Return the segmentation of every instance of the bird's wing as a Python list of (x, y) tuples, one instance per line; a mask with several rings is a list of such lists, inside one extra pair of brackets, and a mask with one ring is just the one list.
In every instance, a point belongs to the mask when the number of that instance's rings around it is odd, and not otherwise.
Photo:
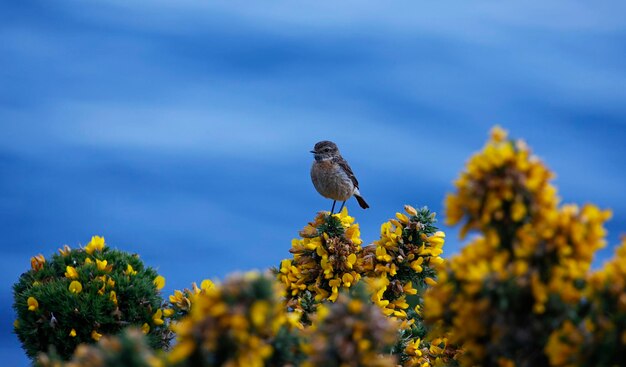
[(354, 185), (357, 189), (359, 188), (359, 184), (352, 170), (346, 161), (341, 157), (337, 157), (333, 159), (335, 163), (337, 163), (340, 167), (346, 173), (353, 183)]

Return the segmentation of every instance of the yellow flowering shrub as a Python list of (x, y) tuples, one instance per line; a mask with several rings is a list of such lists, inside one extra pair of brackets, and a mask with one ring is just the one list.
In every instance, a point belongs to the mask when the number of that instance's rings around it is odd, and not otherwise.
[(298, 338), (290, 333), (291, 325), (297, 329), (300, 324), (296, 313), (287, 314), (283, 303), (280, 298), (283, 289), (273, 276), (256, 273), (248, 273), (244, 275), (235, 275), (226, 279), (223, 284), (214, 286), (193, 296), (192, 306), (187, 315), (171, 326), (177, 335), (177, 342), (166, 358), (168, 364), (175, 366), (227, 366), (254, 367), (286, 364), (286, 360), (298, 360)]
[[(72, 249), (66, 245), (47, 260), (42, 254), (31, 258), (31, 269), (23, 274), (13, 288), (14, 302), (13, 306), (17, 314), (14, 330), (27, 354), (32, 359), (51, 350), (61, 359), (68, 359), (80, 343), (95, 343), (104, 336), (117, 333), (127, 326), (135, 326), (142, 329), (147, 336), (147, 342), (153, 348), (162, 348), (168, 345), (171, 337), (161, 310), (163, 302), (160, 291), (166, 281), (152, 268), (146, 267), (137, 255), (133, 255), (107, 247), (103, 237), (94, 236), (84, 248)], [(127, 273), (129, 267), (136, 270)]]
[(610, 216), (610, 212), (601, 210), (594, 206), (560, 205), (555, 188), (549, 182), (553, 175), (522, 140), (509, 140), (506, 131), (496, 127), (483, 150), (472, 157), (455, 185), (456, 192), (448, 196), (446, 202), (447, 223), (452, 225), (464, 222), (461, 232), (463, 238), (471, 229), (480, 233), (458, 255), (453, 257), (439, 272), (439, 281), (426, 295), (424, 313), (428, 322), (450, 337), (450, 342), (463, 345), (463, 353), (460, 359), (463, 365), (547, 365), (548, 361), (544, 349), (551, 331), (561, 323), (567, 314), (572, 312), (582, 298), (585, 280), (594, 252), (605, 245), (604, 223)]
[(371, 300), (388, 316), (399, 321), (400, 329), (400, 340), (393, 350), (399, 357), (399, 362), (404, 366), (422, 366), (436, 361), (449, 362), (455, 355), (454, 348), (449, 348), (445, 338), (430, 339), (427, 335), (427, 329), (423, 324), (421, 315), (423, 304), (422, 296), (425, 290), (437, 282), (436, 266), (444, 262), (442, 257), (445, 234), (435, 226), (435, 214), (424, 208), (418, 210), (406, 204), (404, 213), (396, 213), (396, 218), (382, 224), (380, 239), (364, 248), (362, 266), (366, 280), (372, 289)]
[(382, 314), (381, 309), (370, 302), (367, 295), (361, 290), (348, 295), (345, 291), (341, 293), (335, 303), (327, 303), (319, 306), (317, 312), (313, 317), (313, 324), (305, 331), (308, 341), (304, 348), (308, 357), (302, 366), (309, 367), (344, 366), (349, 367), (396, 367), (396, 358), (390, 354), (391, 349), (396, 341), (398, 325), (391, 319)]
[(340, 288), (348, 289), (358, 282), (361, 277), (360, 265), (358, 260), (362, 251), (359, 226), (354, 222), (354, 218), (348, 215), (347, 207), (339, 213), (331, 216), (326, 212), (320, 212), (300, 233), (300, 238), (293, 240), (290, 252), (294, 255), (292, 259), (285, 259), (281, 263), (278, 275), (279, 281), (284, 284), (289, 307), (305, 313), (311, 312), (316, 302), (327, 300), (333, 302), (338, 298)]

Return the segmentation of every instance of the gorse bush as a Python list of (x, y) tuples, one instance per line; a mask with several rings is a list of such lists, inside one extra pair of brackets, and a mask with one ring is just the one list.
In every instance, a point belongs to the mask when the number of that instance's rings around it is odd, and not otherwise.
[(286, 285), (289, 306), (305, 312), (301, 298), (307, 299), (311, 295), (315, 301), (335, 301), (341, 288), (350, 288), (360, 280), (362, 272), (358, 260), (362, 252), (359, 225), (354, 223), (354, 218), (347, 215), (347, 207), (340, 213), (331, 216), (321, 211), (313, 222), (309, 223), (300, 233), (301, 238), (293, 240), (290, 252), (294, 254), (292, 259), (283, 260), (280, 267), (279, 280)]
[(22, 275), (13, 288), (14, 298), (13, 306), (18, 316), (13, 327), (28, 356), (34, 358), (41, 352), (47, 352), (51, 346), (57, 355), (66, 360), (80, 343), (95, 343), (103, 336), (117, 333), (127, 326), (137, 326), (147, 335), (147, 343), (153, 348), (161, 348), (167, 345), (171, 336), (163, 319), (161, 307), (163, 302), (159, 291), (164, 285), (164, 278), (158, 275), (154, 269), (145, 266), (138, 256), (108, 248), (102, 237), (95, 236), (84, 248), (71, 249), (67, 245), (47, 261), (42, 254), (31, 258), (31, 269)]
[[(268, 273), (237, 274), (215, 282), (207, 279), (184, 290), (176, 290), (164, 304), (158, 292), (164, 281), (152, 268), (146, 268), (137, 257), (106, 248), (103, 239), (96, 237), (83, 249), (62, 249), (48, 261), (40, 254), (31, 260), (31, 270), (21, 276), (14, 288), (16, 319), (15, 330), (31, 359), (41, 352), (39, 363), (43, 366), (208, 366), (298, 366), (307, 367), (328, 366), (427, 367), (460, 366), (536, 367), (545, 366), (626, 366), (626, 237), (616, 251), (616, 256), (595, 273), (589, 269), (595, 252), (606, 245), (604, 225), (611, 213), (592, 205), (562, 204), (551, 181), (553, 174), (524, 141), (509, 139), (505, 131), (496, 127), (482, 150), (471, 157), (445, 202), (446, 224), (461, 226), (461, 238), (475, 234), (459, 252), (447, 260), (442, 257), (446, 234), (436, 226), (435, 213), (409, 206), (381, 226), (379, 239), (363, 247), (359, 226), (345, 209), (336, 214), (320, 211), (291, 243), (290, 256)], [(166, 348), (173, 334), (178, 339), (170, 351)], [(77, 345), (101, 339), (96, 346)], [(120, 333), (125, 326), (135, 327)]]
[(399, 326), (395, 321), (385, 316), (380, 308), (369, 301), (369, 295), (362, 285), (349, 295), (343, 291), (335, 302), (320, 305), (312, 320), (314, 326), (305, 330), (306, 343), (303, 347), (308, 357), (303, 366), (310, 367), (342, 366), (349, 367), (391, 367), (396, 366), (396, 358), (390, 352), (398, 337), (397, 331)]
[(426, 207), (418, 210), (406, 204), (404, 213), (396, 213), (396, 218), (384, 223), (381, 227), (380, 239), (365, 248), (362, 263), (365, 277), (373, 290), (371, 300), (388, 316), (399, 321), (399, 339), (392, 351), (396, 355), (403, 366), (427, 366), (433, 364), (454, 364), (453, 359), (456, 354), (455, 348), (448, 346), (446, 336), (432, 339), (427, 335), (428, 329), (422, 319), (423, 297), (425, 290), (435, 284), (437, 276), (436, 266), (444, 262), (442, 257), (445, 234), (436, 227), (435, 213), (431, 213)]
[[(407, 205), (404, 213), (396, 213), (396, 218), (381, 225), (381, 238), (362, 250), (359, 227), (345, 209), (340, 213), (332, 215), (322, 212), (300, 232), (300, 238), (292, 241), (293, 259), (282, 260), (278, 277), (286, 288), (287, 310), (302, 315), (302, 326), (308, 326), (320, 303), (336, 301), (341, 289), (349, 292), (362, 278), (367, 283), (371, 302), (396, 325), (396, 340), (389, 352), (404, 366), (427, 366), (433, 363), (452, 363), (456, 352), (455, 348), (448, 346), (446, 337), (429, 338), (421, 314), (424, 290), (436, 283), (437, 276), (434, 266), (443, 262), (442, 255), (445, 234), (435, 226), (435, 215), (426, 208), (417, 210)], [(341, 365), (347, 361), (330, 362), (319, 356), (312, 359), (315, 365), (336, 365)], [(312, 329), (318, 327), (313, 320)], [(366, 358), (374, 363), (376, 359)]]
[(510, 140), (502, 129), (495, 128), (488, 143), (482, 151), (471, 158), (456, 184), (457, 192), (449, 195), (446, 202), (446, 214), (450, 225), (464, 221), (462, 236), (469, 230), (480, 233), (441, 269), (439, 282), (426, 295), (425, 314), (428, 321), (451, 338), (452, 342), (463, 346), (463, 353), (460, 360), (463, 365), (544, 366), (549, 363), (545, 348), (551, 333), (569, 317), (574, 315), (584, 295), (584, 287), (594, 252), (605, 245), (603, 224), (610, 216), (610, 212), (601, 210), (594, 206), (560, 205), (555, 189), (549, 182), (552, 174), (521, 140)]
[(244, 275), (235, 275), (230, 277), (221, 285), (192, 294), (190, 313), (174, 324), (173, 330), (178, 334), (178, 342), (168, 356), (167, 362), (176, 366), (248, 366), (253, 367), (269, 365), (271, 361), (280, 361), (286, 358), (279, 353), (287, 353), (290, 357), (296, 354), (278, 349), (274, 345), (281, 342), (280, 333), (289, 332), (290, 325), (299, 326), (297, 318), (289, 317), (279, 296), (281, 293), (280, 286), (272, 275), (262, 275), (258, 273), (249, 273)]

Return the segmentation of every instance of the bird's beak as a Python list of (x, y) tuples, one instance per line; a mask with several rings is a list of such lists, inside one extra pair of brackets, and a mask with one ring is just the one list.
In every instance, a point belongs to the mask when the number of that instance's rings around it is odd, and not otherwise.
[(313, 150), (309, 152), (316, 154), (315, 153), (317, 152)]

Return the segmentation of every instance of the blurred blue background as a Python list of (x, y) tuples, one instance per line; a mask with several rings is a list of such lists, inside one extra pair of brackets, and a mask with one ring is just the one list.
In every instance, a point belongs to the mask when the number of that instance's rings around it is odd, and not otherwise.
[[(460, 2), (301, 2), (111, 1), (18, 1), (0, 3), (0, 241), (3, 255), (0, 259), (0, 351), (7, 366), (28, 364), (12, 331), (11, 286), (29, 266), (29, 258), (38, 253), (49, 256), (64, 244), (85, 245), (93, 234), (103, 235), (110, 246), (136, 253), (167, 278), (166, 294), (207, 277), (221, 277), (232, 271), (270, 267), (289, 255), (290, 240), (320, 210), (329, 210), (331, 203), (316, 194), (309, 177), (312, 145), (323, 138), (336, 141), (361, 182), (361, 191), (372, 207), (364, 212), (352, 200), (347, 205), (360, 224), (365, 244), (377, 239), (380, 224), (408, 203), (441, 212), (443, 199), (468, 157), (482, 146), (492, 125), (501, 123), (513, 136), (523, 137), (557, 174), (556, 183), (565, 202), (591, 202), (614, 210), (614, 217), (608, 225), (610, 246), (598, 255), (596, 266), (610, 256), (621, 231), (626, 232), (625, 170), (626, 146), (626, 4), (622, 1), (589, 2), (580, 1)], [(455, 228), (448, 230), (447, 255), (459, 249)]]

